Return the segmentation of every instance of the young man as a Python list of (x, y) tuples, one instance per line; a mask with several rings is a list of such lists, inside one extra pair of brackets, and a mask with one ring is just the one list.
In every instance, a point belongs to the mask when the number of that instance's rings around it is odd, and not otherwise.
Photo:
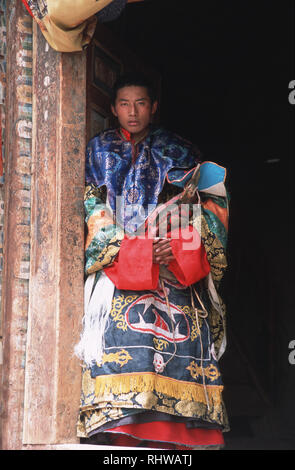
[(158, 106), (153, 89), (143, 77), (127, 76), (120, 79), (115, 85), (112, 112), (118, 118), (119, 128), (104, 131), (92, 139), (87, 146), (85, 207), (88, 232), (86, 240), (86, 270), (84, 330), (76, 352), (84, 362), (81, 404), (77, 435), (89, 442), (102, 442), (102, 437), (113, 445), (138, 446), (185, 449), (223, 446), (223, 432), (229, 430), (222, 398), (222, 384), (218, 363), (225, 346), (224, 323), (224, 307), (216, 290), (226, 267), (227, 199), (224, 185), (225, 169), (211, 162), (200, 163), (198, 153), (190, 143), (170, 132), (150, 125)]

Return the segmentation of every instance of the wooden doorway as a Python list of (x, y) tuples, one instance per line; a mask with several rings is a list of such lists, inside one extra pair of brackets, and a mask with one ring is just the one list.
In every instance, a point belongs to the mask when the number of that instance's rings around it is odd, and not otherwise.
[[(18, 201), (14, 201), (16, 175), (22, 155), (15, 144), (13, 131), (18, 115), (17, 73), (10, 76), (8, 93), (10, 105), (6, 143), (6, 151), (11, 157), (9, 161), (10, 169), (6, 176), (6, 198), (5, 255), (4, 315), (3, 330), (4, 341), (3, 392), (3, 421), (2, 426), (3, 450), (29, 449), (51, 449), (61, 445), (77, 445), (76, 428), (80, 396), (81, 368), (72, 351), (80, 336), (83, 312), (84, 245), (84, 224), (83, 207), (85, 146), (88, 139), (101, 130), (114, 124), (110, 111), (110, 99), (109, 90), (117, 74), (133, 69), (144, 71), (160, 89), (160, 76), (122, 45), (104, 26), (100, 25), (88, 51), (79, 53), (58, 53), (50, 48), (34, 22), (33, 37), (33, 75), (32, 152), (30, 192), (30, 221), (28, 227), (28, 242), (17, 228), (22, 208)], [(14, 267), (20, 263), (24, 242), (29, 246), (28, 275), (29, 292), (24, 293), (18, 289), (18, 279)], [(19, 71), (18, 49), (9, 47), (9, 69)], [(21, 328), (22, 348), (20, 357), (18, 338), (20, 319), (20, 305), (24, 307), (23, 317), (27, 328)], [(18, 21), (25, 15), (19, 3), (16, 12)], [(16, 41), (12, 29), (9, 33), (9, 45)], [(11, 243), (15, 236), (18, 243)]]

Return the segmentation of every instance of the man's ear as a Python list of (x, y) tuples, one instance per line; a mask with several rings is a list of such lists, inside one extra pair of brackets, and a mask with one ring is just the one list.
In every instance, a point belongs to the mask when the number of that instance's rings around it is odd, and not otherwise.
[(152, 115), (156, 113), (158, 106), (158, 101), (154, 101), (152, 105)]
[(112, 104), (111, 106), (111, 110), (114, 116), (118, 117), (117, 113), (114, 106)]

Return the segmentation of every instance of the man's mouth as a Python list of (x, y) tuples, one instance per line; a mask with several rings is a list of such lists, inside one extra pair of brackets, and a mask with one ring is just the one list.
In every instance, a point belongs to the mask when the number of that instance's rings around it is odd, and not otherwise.
[(132, 126), (135, 126), (139, 124), (139, 122), (137, 121), (128, 121), (128, 124)]

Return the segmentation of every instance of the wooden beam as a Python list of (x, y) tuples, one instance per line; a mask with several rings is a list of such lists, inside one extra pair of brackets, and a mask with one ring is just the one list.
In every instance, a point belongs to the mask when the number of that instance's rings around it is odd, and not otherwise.
[(86, 53), (58, 53), (48, 46), (38, 26), (34, 22), (33, 47), (34, 76), (33, 99), (32, 197), (30, 269), (30, 288), (26, 361), (23, 445), (42, 445), (77, 442), (76, 427), (81, 385), (81, 368), (78, 360), (73, 354), (74, 345), (78, 342), (83, 312), (84, 232), (83, 209), (86, 100)]

